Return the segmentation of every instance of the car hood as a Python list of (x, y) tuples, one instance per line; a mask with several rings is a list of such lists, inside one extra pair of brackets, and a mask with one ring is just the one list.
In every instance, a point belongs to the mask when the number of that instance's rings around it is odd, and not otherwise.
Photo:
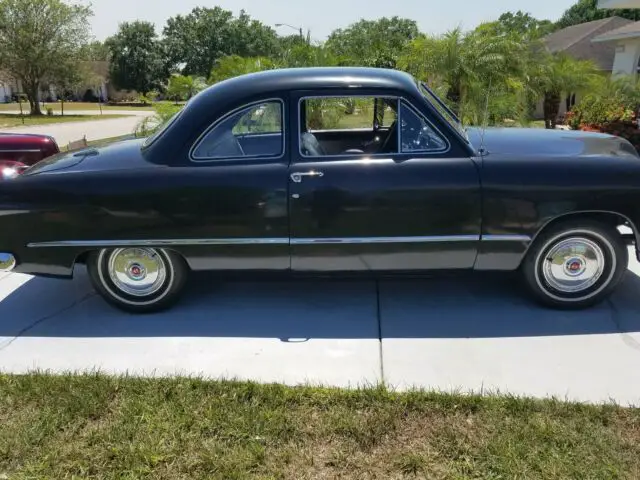
[(95, 148), (91, 147), (76, 151), (59, 154), (46, 158), (24, 171), (23, 176), (37, 175), (41, 174), (86, 171), (111, 170), (134, 169), (152, 165), (143, 158), (141, 151), (141, 145), (144, 139), (134, 139), (117, 142), (106, 147)]
[(590, 132), (528, 128), (488, 128), (484, 130), (480, 128), (475, 127), (467, 129), (471, 144), (485, 156), (499, 155), (538, 156), (564, 156), (568, 157), (585, 156), (639, 156), (636, 150), (627, 140), (612, 135)]

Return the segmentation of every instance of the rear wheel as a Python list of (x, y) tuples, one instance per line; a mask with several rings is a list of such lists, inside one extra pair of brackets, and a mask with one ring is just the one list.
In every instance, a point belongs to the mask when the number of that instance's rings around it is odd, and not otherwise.
[(161, 311), (171, 306), (178, 298), (186, 281), (188, 269), (182, 257), (172, 252), (161, 249), (136, 247), (132, 248), (105, 249), (92, 253), (86, 263), (94, 287), (109, 303), (123, 310), (136, 313), (147, 313)]
[(528, 253), (522, 267), (525, 282), (533, 295), (541, 304), (557, 308), (574, 309), (586, 308), (600, 302), (610, 295), (623, 278), (628, 265), (628, 249), (616, 228), (594, 221), (574, 221), (564, 223), (550, 229), (539, 236)]

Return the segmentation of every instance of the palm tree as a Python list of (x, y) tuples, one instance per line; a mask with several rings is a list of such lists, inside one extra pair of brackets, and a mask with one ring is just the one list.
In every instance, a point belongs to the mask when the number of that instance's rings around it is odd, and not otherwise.
[(489, 84), (500, 85), (517, 72), (519, 65), (518, 58), (523, 46), (508, 36), (489, 36), (478, 30), (467, 33), (458, 28), (448, 32), (441, 36), (423, 36), (413, 41), (399, 60), (399, 67), (419, 77), (446, 84), (448, 88), (446, 98), (456, 113), (463, 117), (461, 110), (467, 100), (473, 96), (472, 92), (485, 89)]
[(563, 94), (570, 95), (583, 92), (593, 86), (601, 77), (595, 64), (590, 61), (577, 60), (565, 54), (548, 54), (545, 61), (540, 63), (536, 75), (532, 82), (542, 93), (544, 100), (544, 110), (545, 128), (550, 129), (555, 129)]
[(209, 79), (209, 83), (213, 84), (227, 79), (245, 74), (253, 73), (265, 70), (269, 70), (275, 68), (275, 64), (271, 59), (263, 57), (243, 57), (236, 55), (231, 55), (222, 58), (216, 62), (216, 64), (212, 70), (211, 75)]

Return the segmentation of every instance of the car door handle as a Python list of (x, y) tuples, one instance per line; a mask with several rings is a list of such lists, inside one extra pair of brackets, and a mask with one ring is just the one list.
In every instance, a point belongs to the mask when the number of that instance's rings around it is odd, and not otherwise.
[(301, 183), (304, 176), (305, 177), (319, 177), (319, 178), (324, 176), (324, 172), (315, 171), (311, 170), (313, 171), (305, 172), (295, 172), (290, 175), (291, 180), (295, 183)]

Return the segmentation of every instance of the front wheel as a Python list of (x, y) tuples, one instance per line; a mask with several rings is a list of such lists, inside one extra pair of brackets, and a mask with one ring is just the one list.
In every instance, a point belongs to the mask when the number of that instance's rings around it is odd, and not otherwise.
[(618, 231), (608, 225), (590, 221), (575, 221), (559, 225), (540, 235), (529, 251), (522, 267), (525, 282), (533, 295), (541, 304), (557, 308), (574, 309), (587, 308), (600, 302), (610, 295), (623, 278), (628, 265), (628, 251)]
[(182, 257), (172, 252), (160, 249), (133, 247), (130, 248), (104, 249), (91, 254), (87, 263), (88, 272), (95, 288), (107, 302), (123, 310), (136, 313), (148, 313), (160, 311), (168, 308), (177, 300), (184, 286), (187, 277), (188, 269)]

